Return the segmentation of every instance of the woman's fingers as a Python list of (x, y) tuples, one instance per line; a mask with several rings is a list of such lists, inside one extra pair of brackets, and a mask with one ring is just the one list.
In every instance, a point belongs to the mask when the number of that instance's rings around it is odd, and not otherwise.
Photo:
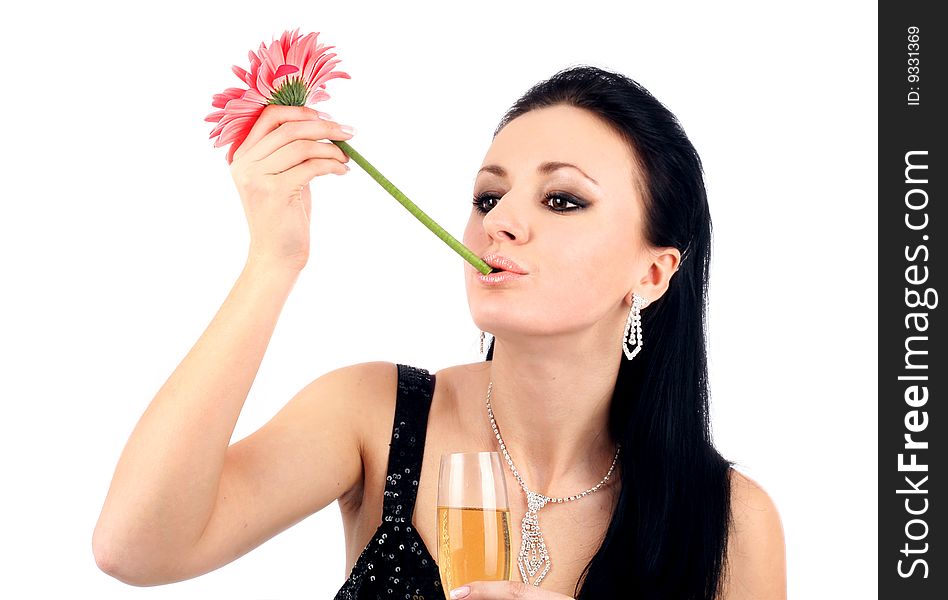
[(518, 581), (506, 580), (504, 581), (475, 581), (449, 591), (448, 598), (455, 600), (463, 599), (468, 600), (573, 600), (572, 596), (567, 596), (563, 594), (544, 589)]
[[(256, 142), (251, 148), (246, 140), (242, 146), (248, 147), (241, 158), (245, 161), (256, 161), (275, 152), (284, 146), (296, 140), (346, 140), (351, 138), (352, 134), (344, 133), (338, 123), (317, 118), (286, 121), (281, 123)], [(346, 155), (340, 151), (343, 157)]]
[(347, 167), (333, 159), (312, 158), (301, 163), (280, 174), (279, 177), (286, 179), (288, 185), (294, 188), (307, 184), (317, 176), (331, 173), (341, 175), (347, 172)]
[(273, 104), (265, 107), (258, 117), (246, 138), (234, 152), (233, 159), (237, 160), (253, 148), (258, 141), (285, 122), (291, 121), (319, 119), (318, 112), (310, 108), (301, 106), (286, 106)]
[[(279, 174), (306, 160), (314, 158), (331, 159), (341, 163), (346, 163), (350, 159), (337, 145), (327, 141), (315, 141), (311, 139), (294, 139), (280, 146), (257, 162), (254, 168), (265, 174)], [(249, 154), (244, 157), (245, 160), (252, 160), (252, 156)], [(257, 146), (264, 144), (266, 140), (262, 140)]]

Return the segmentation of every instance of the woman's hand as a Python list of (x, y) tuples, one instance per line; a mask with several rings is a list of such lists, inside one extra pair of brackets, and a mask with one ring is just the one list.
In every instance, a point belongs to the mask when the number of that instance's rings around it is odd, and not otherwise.
[(339, 147), (327, 140), (347, 140), (353, 136), (343, 131), (338, 123), (319, 118), (317, 111), (306, 107), (270, 105), (263, 110), (246, 138), (234, 152), (231, 173), (242, 201), (250, 231), (250, 257), (302, 270), (309, 258), (311, 201), (309, 183), (315, 176), (333, 173), (341, 175), (347, 172), (349, 158)]
[(447, 597), (451, 600), (574, 600), (572, 597), (540, 588), (520, 581), (473, 581), (457, 588)]

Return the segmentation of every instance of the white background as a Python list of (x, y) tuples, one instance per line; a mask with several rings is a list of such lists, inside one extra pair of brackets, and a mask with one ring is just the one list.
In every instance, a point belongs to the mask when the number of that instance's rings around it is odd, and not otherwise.
[[(710, 356), (714, 435), (720, 450), (766, 488), (780, 509), (786, 533), (790, 597), (804, 599), (876, 596), (877, 16), (874, 2), (727, 3), (636, 2), (528, 3), (480, 1), (469, 6), (307, 2), (30, 3), (3, 10), (2, 176), (0, 224), (0, 401), (3, 535), (0, 597), (191, 598), (277, 599), (330, 598), (345, 580), (343, 530), (335, 503), (228, 565), (193, 580), (151, 588), (126, 586), (97, 569), (91, 547), (92, 533), (118, 458), (134, 425), (158, 389), (210, 322), (240, 272), (250, 237), (223, 155), (208, 139), (211, 94), (242, 84), (229, 67), (247, 67), (247, 51), (291, 28), (320, 32), (353, 79), (329, 81), (330, 100), (316, 106), (359, 130), (351, 143), (429, 215), (460, 239), (469, 214), (473, 179), (503, 111), (528, 87), (567, 66), (584, 63), (623, 72), (646, 86), (679, 117), (705, 163), (714, 230), (710, 301)], [(307, 383), (335, 367), (370, 360), (398, 361), (432, 370), (477, 359), (478, 330), (470, 319), (462, 277), (463, 262), (352, 162), (353, 172), (314, 181), (312, 258), (287, 302), (234, 434), (235, 442), (261, 426)], [(422, 253), (433, 263), (423, 271), (415, 263)]]

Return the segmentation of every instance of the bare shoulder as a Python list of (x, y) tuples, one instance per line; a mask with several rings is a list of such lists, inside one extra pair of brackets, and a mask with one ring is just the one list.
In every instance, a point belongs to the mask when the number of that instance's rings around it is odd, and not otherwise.
[[(398, 380), (398, 368), (396, 363), (381, 361), (374, 361), (355, 364), (332, 371), (329, 375), (338, 378), (339, 388), (347, 391), (352, 397), (361, 399), (350, 407), (352, 419), (359, 424), (360, 449), (365, 451), (367, 442), (382, 440), (386, 453), (388, 446), (388, 436), (391, 430), (397, 396)], [(461, 373), (468, 365), (447, 366), (439, 371), (429, 371), (438, 380), (437, 389), (441, 392), (454, 388)]]
[[(347, 408), (347, 420), (356, 431), (359, 451), (363, 461), (363, 475), (358, 484), (339, 497), (344, 513), (355, 514), (367, 503), (371, 512), (381, 507), (381, 499), (366, 498), (366, 494), (382, 493), (389, 457), (389, 451), (398, 393), (398, 363), (378, 361), (361, 363), (344, 367), (337, 372), (340, 379), (340, 389), (349, 390), (350, 396), (361, 399)], [(438, 410), (445, 410), (445, 396), (449, 399), (453, 397), (452, 391), (457, 379), (457, 371), (463, 364), (429, 372), (437, 379), (436, 396), (441, 400)], [(433, 405), (432, 414), (437, 413)]]
[(390, 417), (393, 412), (398, 380), (397, 364), (386, 361), (372, 361), (349, 365), (330, 372), (326, 376), (335, 379), (339, 390), (344, 390), (353, 401), (348, 403), (347, 409), (351, 423), (355, 424), (360, 453), (364, 456), (366, 438), (373, 433), (372, 425), (391, 421)]
[(781, 519), (775, 504), (770, 496), (761, 485), (749, 477), (732, 468), (730, 472), (730, 494), (732, 522), (728, 537), (727, 552), (727, 563), (722, 600), (785, 600), (787, 596), (786, 579), (786, 557), (784, 533)]

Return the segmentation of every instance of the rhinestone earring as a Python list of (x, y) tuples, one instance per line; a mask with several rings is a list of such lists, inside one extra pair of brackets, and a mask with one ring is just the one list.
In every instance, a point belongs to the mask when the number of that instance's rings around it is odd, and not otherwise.
[(485, 339), (486, 335), (484, 331), (481, 331), (480, 336), (480, 354), (484, 355), (485, 351), (484, 347)]
[[(649, 302), (645, 298), (633, 293), (632, 300), (632, 304), (627, 321), (622, 344), (623, 350), (628, 360), (633, 359), (641, 349), (643, 342), (641, 326), (641, 317), (640, 310)], [(627, 341), (629, 345), (634, 346), (633, 351), (626, 346)]]

